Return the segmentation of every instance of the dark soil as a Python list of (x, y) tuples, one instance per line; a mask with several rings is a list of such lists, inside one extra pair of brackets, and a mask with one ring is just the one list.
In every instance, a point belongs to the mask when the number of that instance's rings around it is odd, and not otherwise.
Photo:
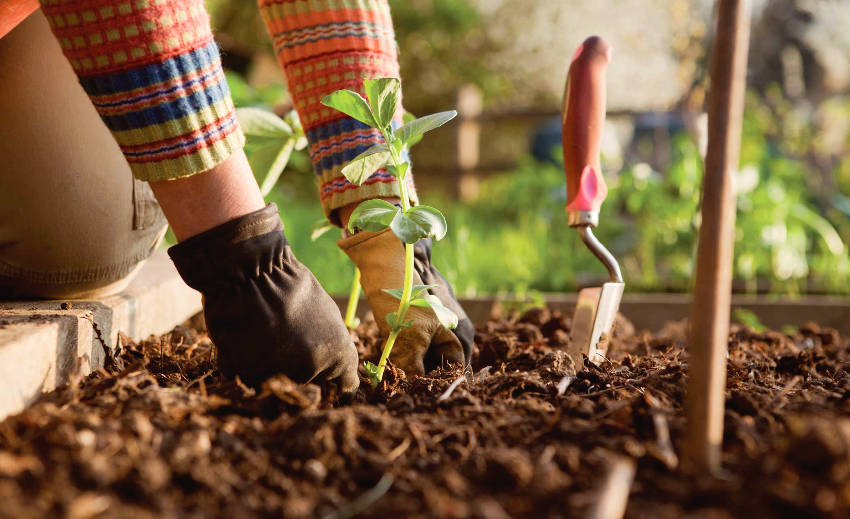
[[(465, 380), (444, 396), (462, 370), (445, 368), (424, 378), (407, 378), (392, 369), (376, 391), (364, 384), (353, 405), (332, 405), (333, 393), (312, 385), (298, 386), (282, 376), (271, 380), (259, 392), (218, 378), (210, 343), (204, 334), (183, 327), (162, 338), (135, 344), (127, 342), (112, 368), (73, 381), (24, 412), (0, 423), (0, 517), (351, 517), (582, 517), (596, 501), (611, 465), (622, 458), (634, 460), (637, 469), (626, 516), (635, 518), (700, 517), (850, 517), (850, 340), (810, 324), (792, 335), (735, 328), (731, 336), (723, 472), (719, 477), (690, 478), (679, 469), (684, 425), (682, 406), (687, 359), (684, 324), (674, 324), (658, 335), (635, 333), (627, 322), (619, 322), (609, 351), (610, 363), (573, 375), (569, 359), (557, 349), (567, 338), (569, 319), (535, 309), (520, 318), (497, 319), (478, 329), (474, 382)], [(363, 359), (374, 359), (377, 341), (375, 325), (364, 325), (356, 332)]]

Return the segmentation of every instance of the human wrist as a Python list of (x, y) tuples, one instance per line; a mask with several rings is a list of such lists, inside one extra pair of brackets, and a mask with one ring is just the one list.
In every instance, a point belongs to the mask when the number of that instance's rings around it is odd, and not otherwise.
[(150, 182), (151, 187), (177, 239), (181, 241), (209, 230), (234, 219), (262, 209), (266, 205), (243, 151), (240, 149), (226, 160), (207, 171), (190, 176), (173, 180)]
[(261, 209), (228, 221), (208, 230), (188, 238), (169, 248), (168, 252), (184, 281), (190, 286), (202, 292), (212, 286), (219, 286), (227, 282), (234, 283), (243, 282), (257, 272), (266, 272), (284, 256), (288, 243), (282, 232), (283, 228), (276, 205), (271, 203)]

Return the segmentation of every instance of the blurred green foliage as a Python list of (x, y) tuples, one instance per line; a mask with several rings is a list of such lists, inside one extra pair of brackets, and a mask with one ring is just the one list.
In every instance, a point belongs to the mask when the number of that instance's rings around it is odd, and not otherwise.
[[(846, 187), (822, 191), (812, 182), (822, 176), (806, 155), (819, 143), (816, 133), (779, 99), (749, 97), (744, 122), (740, 172), (736, 175), (737, 225), (734, 266), (738, 290), (792, 295), (807, 292), (848, 293), (850, 274), (847, 243), (850, 238), (850, 217), (840, 205)], [(501, 293), (532, 294), (539, 291), (567, 291), (604, 278), (605, 270), (580, 241), (576, 232), (568, 227), (564, 207), (566, 197), (562, 167), (525, 158), (514, 171), (484, 179), (477, 202), (459, 203), (432, 193), (426, 203), (443, 207), (449, 226), (448, 236), (434, 247), (434, 261), (460, 294)], [(672, 137), (672, 160), (668, 172), (657, 172), (645, 163), (634, 164), (607, 178), (611, 192), (603, 207), (597, 235), (619, 259), (629, 291), (687, 291), (691, 284), (698, 231), (702, 160), (697, 147), (686, 134)], [(346, 293), (352, 277), (351, 263), (334, 245), (334, 231), (313, 242), (310, 229), (322, 215), (306, 153), (295, 152), (283, 177), (268, 198), (280, 207), (287, 235), (296, 253), (331, 293)], [(283, 95), (278, 87), (258, 90), (246, 85), (235, 75), (228, 76), (237, 106), (273, 106)], [(837, 165), (836, 183), (850, 183), (850, 165), (845, 160)]]
[(486, 96), (498, 94), (508, 87), (504, 77), (484, 66), (480, 55), (491, 50), (496, 43), (487, 39), (482, 27), (479, 13), (469, 0), (389, 0), (399, 51), (402, 78), (406, 80), (404, 84), (405, 107), (415, 113), (427, 113), (446, 109), (446, 100), (455, 98), (457, 85), (469, 83), (478, 86)]
[[(567, 291), (605, 275), (605, 271), (566, 224), (563, 172), (558, 167), (526, 160), (517, 171), (484, 181), (481, 198), (476, 203), (465, 204), (428, 200), (445, 208), (450, 234), (435, 247), (435, 262), (460, 294), (511, 292), (521, 294), (537, 291)], [(662, 175), (641, 164), (627, 170), (612, 184), (610, 196), (603, 209), (598, 235), (620, 260), (630, 291), (687, 290), (690, 286), (696, 242), (699, 187), (702, 177), (700, 156), (687, 137), (677, 137), (677, 156), (668, 175)], [(850, 272), (845, 246), (830, 223), (806, 206), (804, 194), (762, 170), (757, 172), (751, 167), (745, 175), (757, 175), (738, 196), (738, 231), (735, 256), (736, 278), (750, 290), (757, 290), (756, 280), (765, 280), (771, 293), (795, 294), (807, 290), (845, 293)], [(330, 238), (322, 238), (315, 242), (310, 239), (310, 224), (322, 216), (317, 202), (306, 201), (304, 194), (278, 188), (271, 197), (280, 206), (290, 241), (299, 257), (331, 292), (344, 293), (351, 278), (351, 265)], [(765, 159), (777, 177), (792, 180), (804, 171), (787, 159), (774, 157)]]
[(284, 100), (287, 94), (287, 90), (283, 85), (273, 84), (268, 85), (261, 88), (257, 88), (249, 84), (243, 77), (236, 73), (231, 71), (226, 71), (225, 74), (235, 105), (240, 108), (245, 107), (259, 107), (271, 110), (278, 104)]
[[(479, 201), (467, 204), (428, 200), (445, 208), (450, 234), (435, 247), (435, 262), (460, 294), (551, 291), (567, 291), (605, 276), (604, 268), (586, 249), (573, 230), (567, 227), (563, 173), (557, 166), (537, 163), (528, 159), (516, 171), (485, 180)], [(846, 248), (833, 225), (809, 207), (805, 189), (797, 189), (805, 170), (800, 164), (786, 158), (763, 154), (739, 176), (738, 219), (735, 259), (736, 277), (747, 290), (766, 289), (774, 293), (795, 294), (805, 291), (846, 293), (850, 270)], [(619, 257), (630, 291), (685, 291), (690, 287), (697, 233), (699, 188), (702, 177), (701, 158), (690, 140), (680, 135), (676, 140), (674, 165), (665, 176), (641, 164), (625, 170), (612, 184), (609, 198), (603, 207), (598, 236)], [(310, 241), (310, 226), (321, 214), (318, 204), (296, 190), (277, 189), (271, 198), (280, 205), (288, 236), (299, 258), (311, 268), (329, 292), (344, 293), (351, 278), (351, 265), (329, 238)], [(769, 284), (759, 288), (758, 279)]]

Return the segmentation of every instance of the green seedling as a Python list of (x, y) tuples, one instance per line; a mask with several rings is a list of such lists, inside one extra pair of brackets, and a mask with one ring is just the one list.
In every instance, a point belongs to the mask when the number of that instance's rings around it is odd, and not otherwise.
[[(347, 305), (345, 315), (345, 325), (350, 329), (354, 329), (360, 324), (360, 320), (356, 316), (356, 312), (358, 307), (361, 291), (360, 282), (361, 274), (358, 268), (355, 267)], [(311, 227), (311, 240), (314, 241), (336, 227), (324, 218), (315, 222)], [(422, 134), (418, 136), (410, 139), (405, 145), (410, 148), (421, 140)], [(406, 111), (403, 116), (404, 123), (412, 122), (417, 117)]]
[(428, 132), (441, 126), (456, 116), (456, 111), (442, 112), (411, 120), (396, 130), (392, 129), (392, 121), (399, 103), (400, 81), (394, 77), (364, 80), (366, 98), (351, 90), (339, 90), (325, 97), (322, 103), (380, 131), (384, 141), (373, 146), (358, 156), (342, 169), (343, 175), (352, 183), (360, 185), (379, 169), (384, 168), (395, 177), (399, 187), (401, 208), (380, 199), (368, 200), (360, 204), (351, 215), (348, 225), (349, 230), (381, 231), (388, 227), (404, 244), (405, 258), (403, 287), (383, 290), (399, 300), (398, 310), (385, 316), (391, 331), (385, 343), (378, 364), (365, 363), (373, 387), (378, 385), (382, 379), (388, 358), (395, 342), (402, 330), (413, 323), (404, 319), (410, 306), (431, 308), (443, 326), (452, 329), (457, 326), (458, 318), (435, 297), (427, 292), (433, 285), (413, 285), (414, 259), (413, 244), (428, 236), (440, 241), (448, 231), (445, 217), (438, 209), (423, 205), (411, 207), (407, 193), (406, 177), (411, 164), (402, 158), (403, 151)]
[(291, 110), (283, 119), (273, 113), (259, 108), (240, 108), (236, 111), (239, 122), (246, 137), (246, 154), (264, 197), (268, 196), (285, 168), (294, 150), (303, 150), (307, 145), (307, 141), (296, 112)]

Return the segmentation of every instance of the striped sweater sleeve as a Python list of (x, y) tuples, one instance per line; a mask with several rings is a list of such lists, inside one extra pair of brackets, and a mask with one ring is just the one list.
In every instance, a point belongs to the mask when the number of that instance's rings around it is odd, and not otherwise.
[[(380, 169), (360, 186), (349, 183), (341, 173), (342, 167), (359, 154), (381, 140), (380, 132), (320, 103), (324, 96), (339, 89), (351, 89), (364, 95), (363, 80), (378, 77), (400, 77), (397, 50), (389, 7), (386, 0), (259, 0), (259, 6), (278, 59), (285, 72), (290, 93), (308, 138), (311, 160), (318, 179), (319, 194), (325, 214), (335, 223), (334, 211), (344, 206), (371, 198), (400, 196), (395, 177)], [(416, 193), (411, 175), (407, 175), (411, 202), (416, 204)]]
[(67, 58), (102, 119), (118, 143), (136, 177), (146, 181), (169, 180), (208, 170), (224, 160), (245, 143), (238, 124), (203, 0), (41, 0), (42, 8)]

